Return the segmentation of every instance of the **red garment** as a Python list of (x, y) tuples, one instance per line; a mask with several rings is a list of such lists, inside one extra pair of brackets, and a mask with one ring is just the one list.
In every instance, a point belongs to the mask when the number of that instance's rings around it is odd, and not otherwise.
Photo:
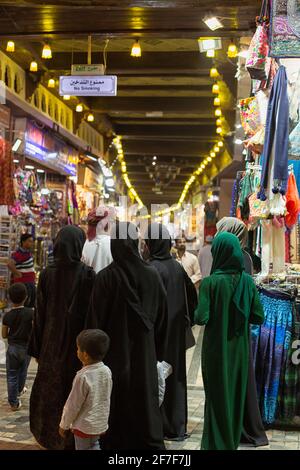
[(13, 166), (11, 150), (11, 146), (7, 141), (0, 137), (0, 205), (13, 205), (15, 197), (14, 198), (13, 177)]
[(285, 223), (288, 228), (292, 228), (296, 224), (300, 210), (300, 201), (296, 181), (294, 174), (290, 174), (288, 181), (286, 196), (286, 202), (287, 214), (285, 217)]

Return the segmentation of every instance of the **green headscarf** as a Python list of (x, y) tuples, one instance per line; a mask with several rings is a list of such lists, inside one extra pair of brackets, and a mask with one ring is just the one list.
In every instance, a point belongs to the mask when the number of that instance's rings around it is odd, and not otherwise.
[(249, 319), (252, 297), (251, 281), (244, 271), (244, 259), (239, 240), (237, 236), (227, 232), (224, 232), (217, 235), (214, 239), (212, 246), (213, 263), (212, 267), (211, 274), (240, 274), (240, 277), (235, 288), (232, 299), (233, 309), (235, 313), (235, 332), (238, 337), (244, 329), (244, 322)]

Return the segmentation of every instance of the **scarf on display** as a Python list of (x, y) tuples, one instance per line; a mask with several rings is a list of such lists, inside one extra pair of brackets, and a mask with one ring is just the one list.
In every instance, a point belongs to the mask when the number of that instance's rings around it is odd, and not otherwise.
[(153, 223), (149, 225), (147, 233), (145, 236), (145, 241), (149, 251), (150, 256), (150, 260), (161, 260), (159, 261), (167, 260), (172, 258), (170, 252), (172, 244), (170, 235), (167, 229), (163, 224)]
[(238, 237), (230, 233), (225, 232), (216, 235), (213, 242), (212, 247), (213, 264), (212, 265), (211, 274), (220, 275), (224, 275), (228, 274), (240, 276), (235, 287), (231, 301), (232, 305), (232, 309), (234, 316), (234, 327), (237, 337), (242, 333), (245, 323), (249, 319), (252, 298), (249, 280), (248, 276), (245, 273), (244, 259), (240, 244)]
[(224, 232), (228, 232), (233, 234), (237, 236), (240, 242), (241, 247), (243, 248), (246, 246), (248, 238), (248, 231), (246, 226), (242, 221), (235, 217), (224, 217), (216, 224), (217, 230), (217, 234)]
[(109, 224), (111, 220), (115, 214), (114, 208), (107, 206), (99, 206), (98, 208), (93, 210), (89, 212), (87, 220), (88, 224), (87, 237), (89, 241), (94, 240), (96, 236), (104, 233), (108, 234), (109, 230)]
[(285, 66), (280, 66), (274, 81), (271, 92), (268, 106), (264, 146), (262, 157), (262, 167), (261, 186), (257, 197), (262, 200), (266, 200), (266, 190), (271, 187), (274, 194), (278, 193), (285, 194), (287, 188), (288, 176), (288, 156), (289, 134), (289, 106), (287, 88), (287, 78)]

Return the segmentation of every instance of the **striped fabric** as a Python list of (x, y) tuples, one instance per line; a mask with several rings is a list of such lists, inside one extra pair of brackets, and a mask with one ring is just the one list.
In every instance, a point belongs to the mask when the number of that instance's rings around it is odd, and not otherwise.
[(31, 283), (35, 283), (35, 276), (33, 256), (29, 251), (25, 250), (20, 247), (17, 251), (12, 254), (12, 258), (15, 262), (16, 266), (16, 269), (22, 273), (22, 277), (13, 279), (13, 282)]

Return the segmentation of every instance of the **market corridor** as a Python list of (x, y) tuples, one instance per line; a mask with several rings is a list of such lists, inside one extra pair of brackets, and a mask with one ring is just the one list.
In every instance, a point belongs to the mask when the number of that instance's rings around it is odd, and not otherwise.
[[(30, 390), (35, 376), (36, 368), (36, 363), (32, 358), (27, 379), (28, 392), (22, 398), (22, 409), (16, 413), (12, 414), (7, 403), (7, 398), (5, 374), (5, 366), (2, 355), (0, 362), (0, 391), (1, 395), (0, 410), (0, 450), (40, 450), (31, 433), (29, 427), (29, 402)], [(199, 450), (203, 428), (204, 412), (204, 392), (201, 374), (201, 350), (203, 331), (203, 327), (194, 326), (194, 331), (196, 338), (197, 336), (196, 346), (187, 351), (188, 389), (188, 404), (189, 412), (188, 431), (191, 435), (188, 439), (183, 442), (165, 442), (167, 449), (174, 450)], [(268, 430), (267, 434), (270, 444), (269, 446), (257, 448), (246, 446), (240, 446), (238, 450), (300, 450), (300, 432), (290, 431)]]

